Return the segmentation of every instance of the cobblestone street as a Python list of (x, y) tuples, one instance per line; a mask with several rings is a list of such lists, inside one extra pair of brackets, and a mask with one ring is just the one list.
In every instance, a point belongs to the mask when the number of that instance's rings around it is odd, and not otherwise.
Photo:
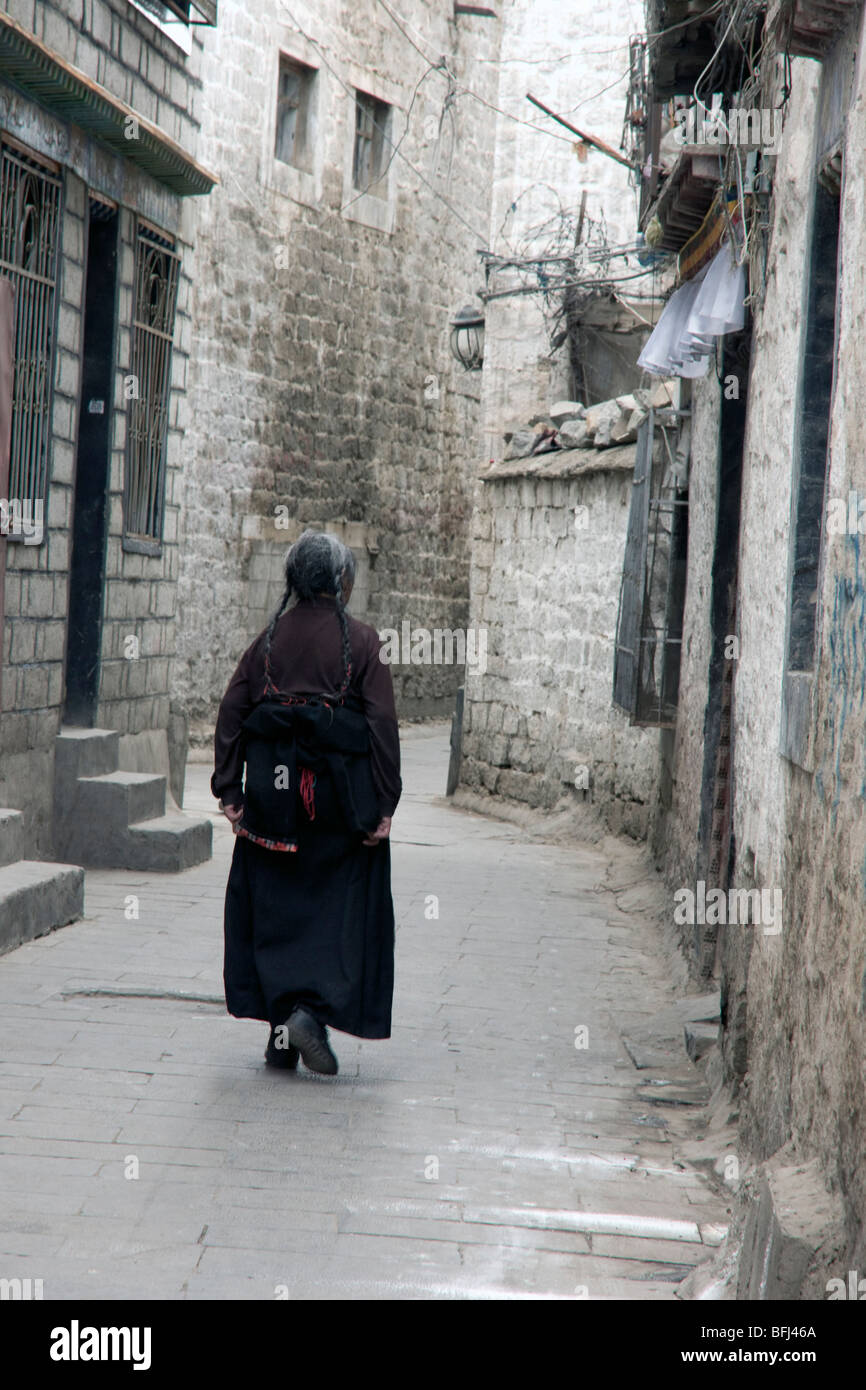
[[(337, 1079), (269, 1071), (263, 1061), (266, 1026), (227, 1018), (221, 993), (222, 898), (233, 838), (224, 819), (215, 818), (215, 859), (177, 876), (89, 870), (84, 920), (0, 958), (0, 1277), (43, 1279), (44, 1298), (453, 1298), (564, 1297), (664, 1299), (721, 1238), (726, 1208), (701, 1176), (676, 1158), (678, 1139), (693, 1123), (680, 1107), (647, 1104), (645, 1080), (665, 1073), (636, 1071), (619, 1034), (670, 1003), (672, 994), (651, 926), (618, 910), (611, 894), (598, 888), (607, 863), (600, 850), (531, 841), (516, 826), (455, 809), (442, 799), (449, 748), (445, 726), (428, 725), (404, 731), (405, 794), (394, 823), (393, 856), (398, 935), (393, 1038), (376, 1044), (333, 1033), (341, 1068)], [(212, 814), (205, 764), (189, 765), (185, 808)], [(581, 1027), (589, 1046), (574, 1046)]]

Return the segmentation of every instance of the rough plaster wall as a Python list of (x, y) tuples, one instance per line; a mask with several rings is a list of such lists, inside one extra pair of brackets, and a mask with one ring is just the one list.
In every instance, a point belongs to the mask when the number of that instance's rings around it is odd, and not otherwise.
[[(636, 213), (635, 198), (625, 167), (593, 149), (581, 163), (574, 152), (574, 138), (525, 100), (527, 90), (579, 127), (618, 148), (621, 134), (629, 35), (644, 27), (643, 6), (635, 0), (619, 0), (604, 8), (585, 0), (566, 5), (560, 0), (516, 0), (504, 13), (503, 51), (514, 59), (501, 69), (497, 105), (542, 129), (534, 130), (505, 118), (498, 119), (490, 225), (490, 248), (499, 254), (537, 250), (549, 240), (550, 227), (533, 237), (532, 232), (563, 209), (576, 215), (583, 190), (587, 192), (586, 217), (605, 219), (611, 243), (633, 239)], [(545, 410), (571, 392), (567, 345), (551, 361), (549, 335), (540, 295), (490, 301), (486, 308), (483, 459), (502, 457), (502, 429)]]
[[(656, 733), (629, 727), (626, 717), (610, 705), (617, 604), (632, 481), (633, 451), (616, 450), (629, 455), (623, 468), (606, 470), (601, 454), (597, 471), (555, 481), (521, 477), (481, 484), (474, 521), (472, 585), (474, 624), (487, 628), (487, 672), (468, 671), (461, 782), (468, 788), (488, 791), (549, 809), (564, 799), (592, 804), (611, 826), (642, 836), (657, 774)], [(586, 507), (590, 521), (585, 530), (575, 528), (575, 507)], [(588, 790), (574, 786), (581, 766), (587, 769)], [(585, 465), (586, 454), (573, 455)]]
[[(804, 776), (779, 753), (789, 576), (790, 513), (795, 441), (795, 406), (802, 339), (810, 208), (814, 185), (812, 136), (818, 76), (816, 63), (795, 63), (794, 86), (775, 181), (775, 214), (765, 301), (755, 326), (743, 480), (739, 613), (740, 655), (735, 677), (734, 825), (737, 847), (736, 880), (783, 890), (783, 932), (778, 937), (747, 928), (728, 928), (725, 967), (731, 994), (746, 992), (748, 1073), (744, 1087), (745, 1132), (751, 1144), (769, 1154), (786, 1140), (790, 1123), (790, 1080), (794, 1064), (790, 1036), (803, 982), (802, 964), (797, 965), (803, 934), (802, 905), (784, 878), (787, 793), (792, 781)], [(750, 933), (750, 953), (737, 937)]]
[[(754, 956), (749, 976), (750, 1072), (746, 1119), (755, 1144), (769, 1150), (788, 1124), (797, 1138), (819, 1153), (825, 1170), (841, 1190), (848, 1214), (851, 1258), (864, 1257), (862, 1218), (866, 1205), (866, 1114), (862, 1102), (866, 1057), (866, 833), (863, 810), (866, 787), (866, 720), (864, 716), (866, 605), (859, 534), (834, 536), (825, 531), (821, 589), (814, 767), (812, 776), (786, 763), (787, 791), (784, 832), (788, 844), (783, 886), (786, 930)], [(866, 259), (862, 196), (866, 172), (863, 56), (861, 47), (857, 92), (848, 121), (841, 229), (840, 311), (836, 385), (833, 404), (827, 498), (848, 499), (849, 488), (866, 497), (863, 390), (864, 266)], [(803, 182), (790, 188), (791, 244), (799, 231), (807, 193)], [(782, 803), (775, 776), (763, 784), (771, 835)], [(790, 380), (789, 361), (777, 348), (775, 376), (783, 392)], [(806, 99), (796, 107), (804, 121), (811, 110)], [(752, 799), (751, 821), (758, 822), (758, 808)], [(784, 505), (784, 489), (780, 485), (777, 509)], [(775, 420), (782, 404), (777, 387)], [(772, 418), (768, 391), (766, 424)]]
[[(478, 375), (463, 372), (449, 352), (449, 320), (478, 284), (477, 249), (485, 240), (493, 114), (479, 102), (462, 95), (439, 127), (447, 85), (441, 73), (429, 72), (420, 83), (402, 149), (422, 178), (396, 156), (390, 170), (391, 206), (378, 209), (394, 231), (373, 226), (376, 199), (357, 200), (344, 178), (354, 139), (354, 103), (313, 45), (304, 43), (286, 18), (270, 4), (227, 2), (206, 53), (203, 161), (218, 172), (222, 182), (203, 209), (198, 244), (192, 419), (186, 442), (186, 495), (177, 691), (192, 718), (210, 720), (237, 659), (259, 630), (262, 607), (279, 582), (279, 548), (306, 525), (365, 524), (377, 531), (378, 554), (370, 557), (366, 618), (380, 628), (465, 626), (468, 603), (469, 471), (477, 410)], [(353, 6), (297, 2), (292, 11), (348, 87), (360, 86), (396, 106), (393, 140), (399, 141), (424, 63), (374, 0)], [(496, 67), (479, 59), (498, 55), (499, 26), (495, 21), (453, 19), (451, 0), (410, 0), (400, 10), (435, 62), (443, 52), (470, 88), (495, 97)], [(274, 161), (272, 140), (279, 46), (300, 61), (320, 64), (316, 164), (306, 180)], [(450, 710), (459, 672), (453, 666), (393, 668), (403, 713)], [(255, 538), (279, 505), (287, 507), (291, 529), (270, 535), (266, 552)], [(449, 213), (438, 194), (452, 202), (460, 216)]]

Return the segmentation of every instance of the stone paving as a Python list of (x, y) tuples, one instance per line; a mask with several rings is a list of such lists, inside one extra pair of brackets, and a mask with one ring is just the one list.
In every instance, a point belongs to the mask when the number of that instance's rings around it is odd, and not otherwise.
[[(682, 1109), (646, 1103), (646, 1073), (637, 1073), (619, 1033), (667, 1005), (672, 997), (653, 928), (598, 888), (607, 867), (603, 849), (544, 843), (508, 823), (460, 811), (442, 799), (448, 752), (444, 725), (404, 730), (405, 794), (394, 823), (393, 858), (398, 941), (393, 1038), (371, 1043), (332, 1033), (341, 1068), (337, 1078), (271, 1072), (262, 1062), (267, 1025), (228, 1018), (221, 997), (222, 899), (233, 840), (226, 822), (216, 815), (214, 860), (177, 876), (89, 870), (84, 920), (0, 958), (0, 1278), (42, 1279), (45, 1299), (510, 1298), (670, 1299), (691, 1267), (710, 1256), (726, 1220), (724, 1201), (676, 1153), (689, 1124)], [(213, 812), (205, 765), (188, 767), (186, 809)]]

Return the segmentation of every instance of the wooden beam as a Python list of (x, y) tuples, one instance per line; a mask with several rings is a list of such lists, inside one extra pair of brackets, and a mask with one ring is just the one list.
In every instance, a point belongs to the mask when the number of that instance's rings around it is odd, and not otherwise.
[(534, 105), (581, 140), (630, 169), (634, 167), (629, 159), (598, 138), (583, 132), (560, 116), (532, 95), (527, 92), (527, 99)]

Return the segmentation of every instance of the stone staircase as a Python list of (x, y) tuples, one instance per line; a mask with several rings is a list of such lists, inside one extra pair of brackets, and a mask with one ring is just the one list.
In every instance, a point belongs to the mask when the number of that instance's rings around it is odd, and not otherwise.
[(116, 731), (94, 728), (62, 727), (55, 744), (55, 853), (63, 859), (89, 867), (117, 868), (161, 872), (178, 872), (210, 859), (212, 850), (212, 825), (209, 819), (192, 817), (175, 809), (166, 813), (166, 777), (160, 774), (119, 771), (119, 735)]
[(76, 865), (28, 860), (24, 857), (26, 841), (24, 819), (21, 811), (0, 807), (0, 955), (79, 918), (84, 909), (84, 870)]

